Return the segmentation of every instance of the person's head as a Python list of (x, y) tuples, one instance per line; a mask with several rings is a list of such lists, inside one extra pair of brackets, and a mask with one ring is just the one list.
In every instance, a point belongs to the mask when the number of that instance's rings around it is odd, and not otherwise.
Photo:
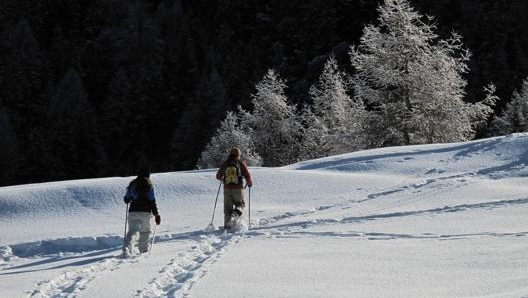
[(150, 168), (147, 166), (143, 166), (139, 168), (137, 178), (131, 181), (130, 184), (134, 184), (137, 191), (144, 193), (147, 193), (152, 187), (152, 183), (150, 179)]
[(234, 148), (232, 149), (231, 149), (229, 157), (238, 159), (239, 157), (240, 159), (241, 153), (241, 152), (239, 148)]
[(150, 176), (150, 170), (148, 166), (144, 166), (140, 168), (138, 172), (138, 177), (143, 178), (149, 178)]

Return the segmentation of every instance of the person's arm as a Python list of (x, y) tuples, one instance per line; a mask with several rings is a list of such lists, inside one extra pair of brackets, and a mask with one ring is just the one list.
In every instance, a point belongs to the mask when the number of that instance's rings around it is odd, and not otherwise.
[(147, 196), (152, 214), (155, 216), (159, 215), (159, 214), (155, 198), (155, 195), (154, 188), (151, 188), (147, 194)]
[(252, 187), (253, 182), (252, 181), (252, 177), (245, 162), (242, 162), (242, 173), (246, 181), (247, 186)]
[(127, 190), (123, 199), (126, 204), (129, 204), (133, 199), (134, 198), (132, 189), (133, 187), (133, 185), (131, 183), (127, 188)]
[(219, 180), (223, 180), (224, 176), (224, 165), (220, 166), (216, 174), (216, 179)]
[(147, 195), (149, 202), (151, 211), (154, 216), (156, 224), (159, 225), (161, 222), (161, 217), (158, 210), (155, 198), (155, 195), (154, 188), (151, 188)]

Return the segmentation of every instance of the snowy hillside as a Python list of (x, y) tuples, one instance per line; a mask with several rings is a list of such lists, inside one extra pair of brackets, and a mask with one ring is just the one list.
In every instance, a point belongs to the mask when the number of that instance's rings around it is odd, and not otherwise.
[[(279, 297), (421, 297), (528, 297), (528, 133), (463, 143), (386, 148), (330, 157), (279, 168), (249, 168), (255, 180), (251, 193), (251, 229), (244, 233), (224, 234), (219, 231), (204, 231), (210, 222), (219, 184), (214, 178), (215, 170), (152, 174), (152, 178), (163, 223), (158, 228), (151, 255), (132, 259), (119, 259), (125, 220), (125, 205), (122, 201), (126, 185), (133, 177), (97, 179), (14, 186), (0, 188), (0, 297), (184, 297), (188, 298)], [(221, 193), (214, 219), (214, 225), (222, 225)]]

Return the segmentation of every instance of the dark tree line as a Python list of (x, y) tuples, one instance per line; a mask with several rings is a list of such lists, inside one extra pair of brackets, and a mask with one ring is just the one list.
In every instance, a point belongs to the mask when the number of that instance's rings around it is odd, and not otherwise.
[[(174, 171), (194, 168), (203, 149), (228, 110), (235, 110), (237, 105), (250, 109), (256, 84), (271, 67), (287, 80), (287, 97), (299, 105), (307, 101), (309, 88), (318, 78), (328, 57), (333, 54), (343, 70), (352, 72), (348, 55), (349, 47), (357, 43), (365, 24), (375, 22), (377, 1), (323, 0), (114, 0), (2, 0), (0, 4), (0, 185), (134, 174), (138, 163), (148, 161), (154, 171)], [(473, 54), (470, 63), (466, 101), (472, 102), (483, 99), (482, 86), (493, 81), (501, 99), (495, 110), (499, 113), (528, 74), (528, 3), (521, 1), (440, 0), (436, 1), (414, 0), (412, 4), (421, 13), (435, 15), (441, 37), (445, 38), (453, 29), (462, 34), (464, 43)]]

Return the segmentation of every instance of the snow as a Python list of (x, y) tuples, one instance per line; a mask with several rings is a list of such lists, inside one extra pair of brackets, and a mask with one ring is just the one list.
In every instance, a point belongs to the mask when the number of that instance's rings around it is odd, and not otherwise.
[[(162, 220), (157, 229), (151, 254), (128, 259), (119, 258), (124, 233), (125, 205), (122, 201), (126, 186), (133, 177), (119, 177), (0, 187), (0, 297), (230, 297), (421, 297), (528, 297), (528, 134), (514, 134), (507, 136), (460, 143), (385, 148), (358, 152), (303, 162), (280, 168), (249, 168), (255, 180), (251, 193), (251, 225), (248, 231), (230, 234), (208, 230), (219, 185), (215, 178), (215, 169), (183, 172), (155, 173), (151, 177), (155, 187)], [(222, 192), (213, 218), (215, 227), (222, 225)], [(245, 190), (247, 206), (250, 192)]]

